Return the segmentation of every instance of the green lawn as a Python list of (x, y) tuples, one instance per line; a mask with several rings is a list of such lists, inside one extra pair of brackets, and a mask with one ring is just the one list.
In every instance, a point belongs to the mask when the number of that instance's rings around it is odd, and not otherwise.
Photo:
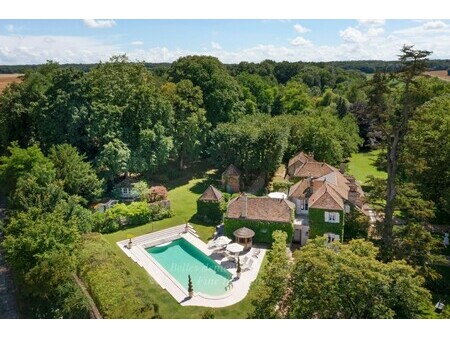
[(359, 181), (363, 184), (366, 182), (368, 176), (372, 175), (379, 178), (387, 178), (387, 173), (383, 171), (379, 171), (374, 164), (376, 160), (378, 155), (382, 150), (374, 150), (369, 152), (362, 152), (353, 154), (348, 164), (348, 173), (352, 175)]
[[(177, 225), (182, 224), (191, 219), (196, 212), (196, 200), (209, 184), (217, 184), (218, 175), (215, 170), (204, 171), (196, 177), (188, 173), (184, 176), (170, 183), (169, 198), (171, 202), (171, 207), (175, 214), (174, 217), (149, 224), (112, 233), (103, 236), (110, 243), (111, 247), (128, 269), (140, 282), (140, 288), (145, 292), (151, 295), (154, 302), (158, 304), (160, 315), (164, 318), (200, 318), (205, 311), (209, 310), (214, 314), (216, 318), (246, 318), (251, 308), (251, 299), (252, 289), (250, 289), (249, 295), (241, 302), (225, 308), (213, 309), (201, 307), (186, 307), (179, 305), (171, 295), (160, 287), (147, 272), (126, 256), (116, 244), (116, 242), (127, 238), (127, 235), (137, 236)], [(191, 222), (202, 240), (206, 241), (213, 236), (215, 228), (204, 224), (198, 224)]]

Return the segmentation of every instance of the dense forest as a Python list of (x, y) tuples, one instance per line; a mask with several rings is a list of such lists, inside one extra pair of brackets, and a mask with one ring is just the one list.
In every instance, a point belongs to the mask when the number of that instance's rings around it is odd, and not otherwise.
[[(331, 66), (341, 68), (345, 70), (357, 70), (368, 74), (372, 74), (378, 71), (383, 71), (392, 72), (399, 69), (401, 64), (397, 61), (367, 60), (343, 61), (315, 62), (304, 62), (300, 61), (296, 62), (277, 62), (269, 60), (262, 61), (276, 65), (280, 68), (299, 69), (306, 65), (317, 65), (321, 67)], [(39, 68), (41, 65), (0, 65), (0, 74), (5, 74), (24, 73), (28, 70)], [(446, 70), (450, 68), (450, 60), (446, 59), (436, 59), (428, 61), (428, 70)], [(171, 63), (152, 63), (142, 62), (148, 69), (160, 74), (165, 72), (170, 67)], [(239, 64), (224, 64), (233, 74), (236, 69), (247, 68), (247, 71), (252, 68), (257, 69), (260, 63), (246, 62), (242, 62)], [(61, 67), (68, 68), (75, 68), (86, 72), (96, 66), (96, 64), (61, 64)]]
[[(413, 85), (402, 77), (368, 77), (367, 73), (405, 70), (405, 62), (362, 61), (317, 63), (264, 61), (260, 63), (243, 62), (237, 65), (224, 65), (217, 58), (206, 56), (185, 56), (170, 64), (149, 64), (130, 61), (124, 54), (95, 65), (63, 65), (53, 62), (38, 66), (0, 66), (0, 72), (24, 72), (23, 82), (10, 84), (0, 96), (0, 191), (8, 198), (9, 222), (3, 227), (6, 238), (3, 245), (8, 259), (16, 274), (21, 291), (28, 300), (29, 314), (36, 317), (87, 317), (89, 308), (73, 278), (73, 271), (90, 276), (86, 267), (88, 260), (78, 248), (88, 233), (101, 229), (87, 207), (111, 191), (113, 182), (126, 172), (149, 176), (167, 172), (169, 167), (182, 171), (196, 161), (207, 161), (218, 169), (233, 163), (242, 170), (246, 184), (262, 173), (268, 181), (280, 165), (300, 150), (314, 153), (317, 160), (339, 166), (355, 152), (377, 148), (390, 150), (390, 138), (406, 95), (408, 99), (407, 108), (411, 110), (398, 154), (398, 170), (395, 176), (398, 192), (394, 209), (412, 224), (431, 221), (442, 222), (449, 219), (450, 211), (450, 137), (450, 123), (448, 109), (450, 102), (450, 82), (414, 74)], [(384, 198), (386, 183), (373, 178), (371, 189), (374, 202)], [(136, 316), (151, 312), (151, 299), (142, 303), (128, 302)], [(430, 60), (426, 66), (431, 69), (448, 69), (450, 60)], [(409, 260), (412, 247), (402, 247), (394, 258)], [(414, 262), (413, 266), (427, 275), (425, 262)], [(377, 164), (382, 168), (387, 167), (385, 150)], [(412, 239), (414, 232), (401, 235)], [(102, 247), (99, 241), (91, 250)]]

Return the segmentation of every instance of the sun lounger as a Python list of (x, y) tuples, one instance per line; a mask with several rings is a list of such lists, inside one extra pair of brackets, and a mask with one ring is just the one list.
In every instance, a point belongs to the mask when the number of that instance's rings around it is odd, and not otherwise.
[(248, 262), (249, 258), (248, 256), (244, 256), (242, 260), (240, 260), (241, 265), (242, 264), (246, 264)]
[(258, 256), (260, 253), (260, 249), (254, 249), (252, 255), (252, 257), (257, 258), (258, 258)]
[(252, 266), (254, 262), (253, 259), (249, 259), (247, 263), (242, 267), (243, 271), (250, 270), (251, 270)]

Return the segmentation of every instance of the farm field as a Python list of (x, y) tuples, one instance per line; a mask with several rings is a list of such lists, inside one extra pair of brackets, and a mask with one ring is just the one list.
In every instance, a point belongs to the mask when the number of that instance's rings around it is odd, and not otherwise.
[(0, 74), (0, 94), (7, 86), (7, 85), (13, 82), (19, 82), (21, 81), (20, 76), (22, 76), (22, 74)]
[(447, 70), (441, 70), (437, 71), (428, 71), (423, 74), (428, 75), (433, 77), (437, 77), (444, 80), (449, 81), (450, 81), (450, 77), (448, 74)]

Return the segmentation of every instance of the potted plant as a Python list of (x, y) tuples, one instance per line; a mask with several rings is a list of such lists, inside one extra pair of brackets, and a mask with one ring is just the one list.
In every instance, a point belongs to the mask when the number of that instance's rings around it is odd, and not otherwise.
[(237, 278), (240, 278), (241, 274), (241, 268), (240, 259), (238, 256), (237, 265), (237, 272), (236, 270), (237, 274)]
[(192, 298), (193, 296), (193, 291), (194, 293), (191, 277), (192, 276), (188, 275), (188, 290), (189, 298)]

